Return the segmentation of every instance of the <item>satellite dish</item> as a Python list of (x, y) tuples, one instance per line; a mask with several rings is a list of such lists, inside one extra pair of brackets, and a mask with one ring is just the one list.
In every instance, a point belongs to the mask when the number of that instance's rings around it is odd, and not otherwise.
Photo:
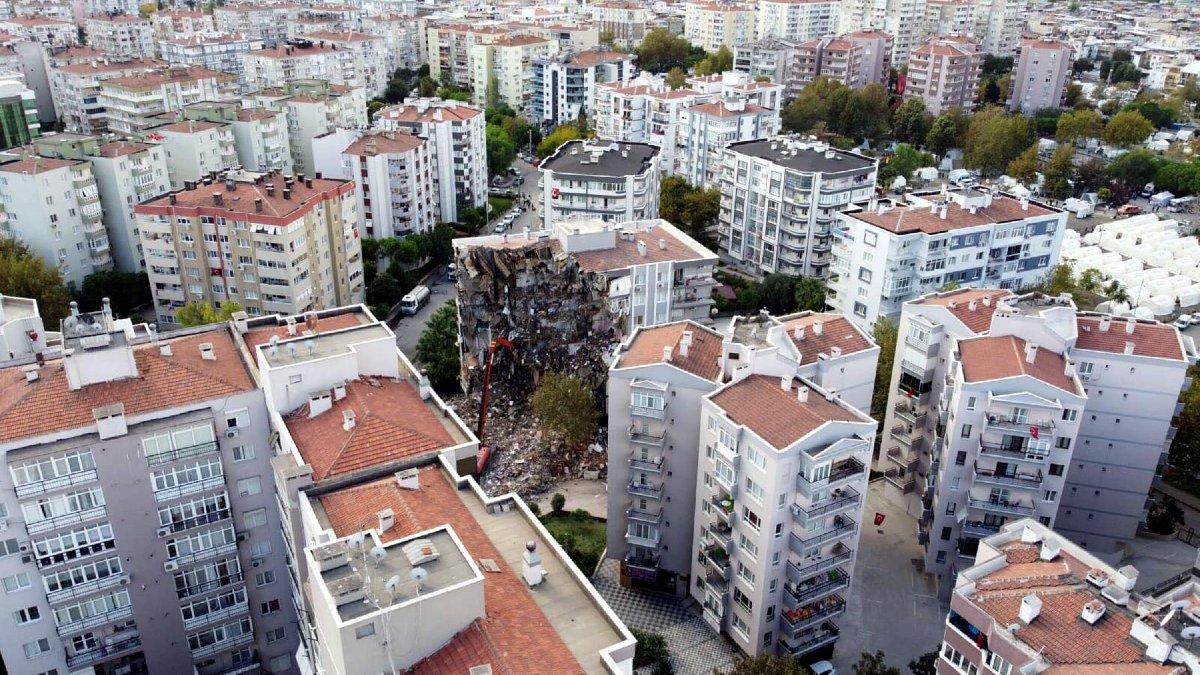
[(348, 540), (348, 543), (351, 548), (356, 550), (361, 548), (365, 536), (361, 533), (357, 533), (350, 536)]
[(310, 355), (315, 354), (317, 346), (316, 341), (310, 339), (305, 341), (305, 346), (307, 351)]
[(371, 560), (377, 564), (382, 562), (387, 556), (386, 550), (379, 546), (375, 546), (369, 551), (368, 555)]
[(421, 585), (428, 575), (428, 572), (423, 567), (415, 566), (410, 570), (410, 577), (413, 582), (417, 584), (419, 589)]
[(1192, 640), (1200, 638), (1200, 626), (1189, 626), (1182, 629), (1181, 636), (1183, 639)]
[[(394, 598), (397, 594), (402, 583), (402, 578), (398, 575), (394, 575), (385, 583), (385, 588)], [(415, 570), (421, 568), (413, 568)]]

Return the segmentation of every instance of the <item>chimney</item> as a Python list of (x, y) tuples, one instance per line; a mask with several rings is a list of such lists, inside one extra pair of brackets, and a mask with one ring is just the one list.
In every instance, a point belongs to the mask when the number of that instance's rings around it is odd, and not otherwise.
[(289, 316), (285, 320), (287, 333), (289, 336), (293, 336), (297, 335), (296, 321), (294, 317)]
[(391, 529), (395, 523), (395, 515), (394, 510), (390, 508), (386, 508), (377, 512), (378, 524), (378, 528), (381, 533)]
[(673, 347), (669, 345), (663, 346), (663, 362), (671, 362), (672, 358)]
[(985, 296), (982, 298), (982, 302), (985, 307), (989, 307), (991, 304), (992, 300), (990, 296)]
[(807, 403), (809, 396), (809, 387), (801, 385), (797, 389), (797, 399), (799, 403)]
[(1042, 600), (1036, 595), (1032, 593), (1023, 597), (1021, 603), (1019, 611), (1019, 619), (1026, 624), (1032, 623), (1038, 616), (1042, 607)]
[(813, 334), (816, 336), (821, 336), (823, 333), (823, 320), (818, 320), (813, 322), (812, 326), (813, 330)]
[(689, 352), (691, 341), (691, 332), (685, 332), (679, 342), (679, 350), (681, 358), (687, 358)]
[(27, 367), (24, 371), (26, 380), (29, 384), (35, 382), (39, 379), (39, 369), (37, 365)]
[(940, 211), (939, 215), (940, 219), (945, 220), (947, 219), (948, 211), (948, 204), (941, 204)]
[(312, 418), (316, 417), (332, 408), (332, 398), (328, 391), (323, 390), (314, 394), (309, 397), (309, 410), (308, 417)]
[(1126, 319), (1125, 324), (1125, 332), (1130, 335), (1134, 334), (1136, 325), (1136, 319)]
[(658, 245), (660, 250), (666, 250), (667, 246), (665, 239), (660, 238), (658, 241)]
[(1069, 378), (1073, 377), (1076, 373), (1076, 368), (1075, 364), (1067, 360), (1064, 367), (1064, 375)]
[(786, 391), (790, 391), (791, 387), (791, 376), (785, 375), (781, 377), (780, 384), (781, 390)]
[(1124, 345), (1124, 355), (1133, 355), (1135, 347), (1135, 343), (1131, 341), (1126, 341)]
[(305, 178), (304, 181), (305, 187), (311, 189), (313, 185), (312, 183), (312, 179), (310, 178)]
[(1025, 361), (1030, 364), (1034, 363), (1036, 359), (1038, 349), (1038, 345), (1028, 342), (1025, 344)]
[(1104, 601), (1098, 598), (1096, 598), (1084, 604), (1081, 613), (1081, 618), (1090, 625), (1093, 625), (1103, 617), (1106, 611), (1106, 607)]
[(429, 400), (432, 394), (432, 388), (428, 376), (423, 372), (421, 372), (418, 381), (418, 390), (421, 400)]
[(805, 335), (805, 328), (803, 325), (799, 325), (794, 328), (793, 334), (794, 338), (798, 341), (804, 340)]
[(177, 204), (177, 192), (172, 192), (168, 194), (168, 202), (171, 206)]
[(411, 490), (420, 490), (420, 475), (418, 469), (412, 468), (404, 470), (395, 473), (398, 487), (402, 489)]
[(231, 178), (226, 178), (225, 183), (226, 191), (232, 192), (236, 191), (236, 182)]
[(968, 306), (969, 311), (973, 312), (976, 311), (978, 304), (976, 300), (973, 299), (969, 301)]
[(1106, 315), (1100, 319), (1099, 324), (1099, 330), (1102, 332), (1108, 332), (1110, 328), (1111, 324), (1111, 317)]
[(1021, 211), (1028, 211), (1029, 207), (1029, 201), (1027, 197), (1022, 197), (1020, 201)]
[(350, 410), (345, 410), (343, 413), (343, 428), (345, 431), (349, 431), (355, 428), (356, 424), (356, 415), (354, 411)]
[(211, 361), (215, 361), (216, 357), (213, 345), (207, 342), (199, 344), (199, 350), (203, 360)]
[(254, 199), (254, 207), (256, 213), (261, 213), (263, 210), (263, 200), (260, 196)]
[(639, 255), (643, 257), (647, 256), (647, 247), (644, 241), (638, 239), (637, 246), (637, 250)]
[(265, 186), (266, 192), (268, 197), (274, 197), (275, 190), (273, 183), (266, 183)]
[(282, 193), (283, 199), (288, 200), (292, 199), (291, 198), (291, 190), (288, 188), (283, 188)]
[(219, 206), (223, 204), (223, 200), (221, 192), (212, 192), (211, 195), (213, 204)]

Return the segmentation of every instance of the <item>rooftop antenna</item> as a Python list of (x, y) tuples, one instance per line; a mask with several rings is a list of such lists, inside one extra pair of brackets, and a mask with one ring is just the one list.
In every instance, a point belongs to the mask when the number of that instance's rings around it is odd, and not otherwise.
[[(385, 584), (385, 588), (389, 593), (392, 600), (394, 600), (399, 591), (402, 580), (399, 575), (392, 575)], [(414, 571), (421, 568), (413, 568)]]

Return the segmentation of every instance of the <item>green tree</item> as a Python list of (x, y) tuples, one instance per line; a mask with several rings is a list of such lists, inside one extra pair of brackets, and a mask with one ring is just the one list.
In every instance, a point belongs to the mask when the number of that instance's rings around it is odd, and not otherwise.
[(1128, 191), (1140, 190), (1145, 184), (1153, 181), (1164, 160), (1146, 149), (1138, 148), (1125, 153), (1120, 156), (1108, 165), (1108, 176)]
[(1157, 189), (1170, 191), (1177, 196), (1190, 195), (1200, 190), (1200, 162), (1189, 163), (1167, 162), (1162, 165), (1155, 174), (1154, 182)]
[(865, 139), (874, 142), (879, 140), (889, 131), (888, 126), (890, 115), (890, 100), (886, 89), (880, 83), (873, 83), (851, 92), (845, 110), (836, 118), (841, 124), (834, 124), (835, 120), (830, 120), (830, 127), (845, 135), (860, 141)]
[(1067, 86), (1064, 102), (1067, 107), (1074, 108), (1078, 107), (1082, 104), (1089, 103), (1083, 95), (1083, 89), (1081, 85), (1077, 83), (1072, 83)]
[(1104, 187), (1107, 182), (1107, 164), (1103, 159), (1093, 157), (1080, 164), (1076, 169), (1076, 185), (1082, 192), (1094, 192)]
[(547, 157), (554, 153), (561, 145), (569, 141), (581, 139), (582, 135), (577, 126), (569, 124), (557, 127), (537, 144), (537, 149), (536, 154), (541, 158)]
[(1073, 160), (1074, 152), (1072, 148), (1064, 146), (1058, 149), (1047, 163), (1044, 172), (1044, 178), (1043, 191), (1050, 197), (1056, 199), (1065, 199), (1072, 195), (1071, 182), (1074, 176), (1074, 165)]
[(707, 76), (722, 73), (733, 69), (733, 53), (723, 44), (717, 52), (708, 56), (695, 65), (695, 74), (698, 76)]
[(820, 76), (804, 87), (793, 101), (785, 107), (782, 113), (782, 124), (785, 129), (792, 132), (803, 133), (811, 131), (819, 124), (829, 125), (829, 120), (834, 119), (835, 106), (839, 107), (838, 113), (843, 109), (850, 93), (849, 89), (842, 84), (825, 76)]
[(932, 154), (921, 152), (908, 143), (901, 143), (896, 148), (893, 154), (880, 171), (880, 179), (886, 184), (896, 177), (900, 176), (909, 180), (917, 169), (934, 165), (934, 159)]
[(1065, 143), (1074, 144), (1089, 138), (1099, 138), (1103, 135), (1104, 125), (1102, 116), (1094, 110), (1086, 109), (1069, 112), (1059, 117), (1057, 121), (1056, 138), (1059, 143)]
[(824, 311), (826, 307), (826, 286), (821, 279), (814, 277), (801, 277), (796, 279), (794, 294), (794, 305), (796, 311)]
[(47, 330), (58, 330), (61, 320), (69, 314), (70, 294), (57, 268), (47, 266), (43, 259), (30, 251), (26, 245), (15, 240), (0, 237), (0, 294), (33, 299), (37, 301), (39, 313)]
[(1064, 263), (1060, 263), (1053, 268), (1048, 274), (1044, 283), (1044, 290), (1047, 295), (1060, 295), (1063, 293), (1073, 293), (1077, 288), (1077, 284), (1073, 273), (1070, 266)]
[(984, 108), (971, 117), (964, 142), (964, 164), (969, 168), (979, 169), (984, 176), (993, 177), (1002, 174), (1008, 165), (1037, 140), (1032, 119), (1021, 115), (1006, 115), (998, 107)]
[(715, 224), (720, 214), (720, 200), (721, 194), (718, 189), (694, 189), (684, 198), (682, 216), (680, 226), (686, 233), (703, 243), (709, 239), (708, 234), (709, 228)]
[(488, 75), (485, 94), (485, 103), (486, 107), (490, 108), (500, 103), (500, 97), (498, 80), (494, 72)]
[(938, 649), (934, 649), (909, 662), (908, 669), (912, 675), (936, 675), (937, 671), (937, 664), (939, 653)]
[(85, 278), (75, 298), (83, 311), (94, 311), (101, 308), (103, 298), (110, 297), (112, 310), (119, 316), (128, 316), (134, 311), (153, 302), (150, 286), (146, 273), (131, 273), (110, 270), (95, 272)]
[(919, 146), (924, 143), (933, 119), (928, 113), (923, 100), (917, 97), (911, 97), (905, 99), (896, 109), (892, 116), (892, 136), (897, 141), (915, 146)]
[(612, 30), (601, 30), (598, 37), (598, 43), (612, 49), (615, 43), (615, 36)]
[(403, 287), (395, 275), (389, 272), (375, 274), (375, 278), (367, 288), (366, 296), (368, 304), (378, 316), (385, 316), (391, 309), (404, 295)]
[(1010, 56), (997, 56), (985, 53), (981, 68), (981, 76), (999, 76), (1011, 72), (1014, 65), (1014, 58)]
[(873, 339), (880, 348), (871, 407), (871, 415), (879, 420), (883, 420), (885, 416), (889, 394), (889, 386), (891, 378), (898, 335), (898, 327), (895, 322), (885, 318), (879, 318), (872, 328)]
[(138, 5), (138, 8), (140, 17), (144, 19), (149, 18), (151, 14), (152, 14), (158, 10), (158, 6), (157, 2), (149, 2)]
[(1130, 62), (1113, 63), (1108, 81), (1112, 83), (1128, 82), (1133, 83), (1139, 82), (1146, 74)]
[(684, 200), (695, 190), (682, 176), (673, 176), (663, 177), (660, 183), (659, 200), (659, 214), (661, 218), (678, 226), (683, 221)]
[(795, 297), (796, 277), (781, 273), (773, 273), (765, 276), (760, 285), (761, 305), (773, 314), (781, 315), (793, 312), (795, 308)]
[(1160, 129), (1168, 126), (1176, 121), (1178, 114), (1177, 110), (1169, 106), (1163, 105), (1156, 101), (1136, 101), (1125, 106), (1123, 110), (1129, 110), (1136, 111), (1149, 121), (1154, 127)]
[(1095, 65), (1091, 60), (1084, 58), (1077, 58), (1073, 64), (1073, 72), (1077, 75), (1085, 72), (1089, 72), (1095, 70)]
[(436, 310), (428, 321), (416, 345), (417, 360), (425, 370), (433, 387), (441, 394), (450, 394), (459, 392), (460, 357), (457, 345), (458, 331), (455, 303), (451, 301)]
[(808, 675), (808, 670), (795, 659), (785, 656), (779, 656), (768, 653), (763, 653), (757, 656), (737, 659), (731, 669), (727, 671), (714, 671), (716, 675)]
[(684, 37), (675, 35), (663, 28), (657, 28), (648, 32), (635, 50), (639, 67), (644, 70), (654, 73), (664, 73), (673, 68), (686, 68), (689, 64), (689, 58), (692, 53), (690, 43)]
[(563, 512), (566, 502), (566, 496), (559, 492), (555, 492), (550, 501), (552, 513), (559, 514)]
[(515, 144), (502, 127), (495, 125), (487, 125), (485, 130), (487, 163), (490, 174), (495, 175), (503, 174), (511, 165), (516, 156), (516, 148)]
[(597, 412), (593, 392), (583, 380), (562, 374), (552, 372), (543, 376), (531, 398), (532, 411), (538, 420), (545, 435), (563, 441), (569, 448), (579, 448), (591, 441), (595, 434), (597, 426)]
[(1057, 108), (1044, 108), (1035, 111), (1031, 116), (1034, 121), (1036, 134), (1040, 137), (1046, 137), (1055, 135), (1058, 118), (1062, 117), (1063, 111)]
[(432, 97), (436, 95), (438, 88), (437, 82), (431, 77), (427, 75), (419, 78), (417, 85), (418, 93), (420, 97)]
[(899, 668), (886, 665), (883, 651), (877, 651), (873, 653), (862, 652), (858, 661), (854, 666), (854, 675), (901, 675)]
[(229, 321), (234, 313), (242, 310), (241, 306), (233, 301), (225, 301), (220, 308), (214, 308), (211, 304), (201, 301), (191, 301), (176, 311), (175, 319), (183, 327), (201, 326)]
[(631, 629), (631, 632), (637, 641), (633, 665), (635, 670), (649, 667), (654, 675), (671, 672), (668, 647), (665, 639), (662, 635)]
[(664, 78), (665, 85), (672, 90), (676, 90), (684, 88), (686, 84), (687, 74), (681, 67), (672, 67), (667, 73)]
[(1177, 434), (1169, 449), (1169, 459), (1171, 466), (1189, 477), (1193, 477), (1200, 473), (1200, 368), (1192, 367), (1188, 374), (1193, 378), (1192, 385), (1180, 396), (1184, 406), (1182, 413), (1176, 419)]
[(1036, 179), (1036, 175), (1040, 167), (1037, 146), (1031, 146), (1009, 164), (1006, 171), (1007, 175), (1025, 184), (1032, 184)]
[(926, 149), (938, 156), (943, 156), (950, 149), (962, 146), (970, 120), (964, 112), (957, 108), (935, 118), (926, 136), (925, 143)]

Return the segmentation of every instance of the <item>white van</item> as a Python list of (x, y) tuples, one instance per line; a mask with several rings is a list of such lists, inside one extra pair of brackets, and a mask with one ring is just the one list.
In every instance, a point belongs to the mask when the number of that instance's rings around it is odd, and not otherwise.
[(418, 285), (402, 298), (400, 305), (401, 313), (407, 315), (413, 315), (428, 301), (430, 294), (430, 289), (423, 285)]

